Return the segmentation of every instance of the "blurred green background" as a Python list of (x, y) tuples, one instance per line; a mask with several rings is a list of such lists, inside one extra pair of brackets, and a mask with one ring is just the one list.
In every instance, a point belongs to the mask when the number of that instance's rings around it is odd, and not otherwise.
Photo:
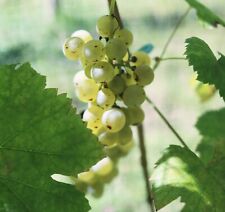
[[(72, 84), (73, 75), (82, 68), (80, 64), (69, 61), (64, 58), (61, 49), (64, 39), (74, 31), (80, 29), (86, 29), (96, 36), (95, 25), (97, 18), (108, 13), (107, 0), (0, 0), (0, 64), (23, 62), (29, 61), (36, 70), (47, 76), (47, 87), (58, 87), (60, 92), (67, 92), (69, 96), (73, 98), (75, 105), (80, 109), (85, 107), (76, 100)], [(217, 94), (209, 101), (203, 104), (199, 100), (190, 84), (193, 71), (188, 65), (186, 61), (172, 61), (164, 61), (157, 70), (154, 83), (146, 88), (146, 92), (159, 107), (193, 150), (201, 138), (194, 126), (197, 119), (204, 111), (221, 107), (223, 103)], [(120, 11), (125, 24), (133, 33), (135, 38), (132, 50), (137, 49), (145, 43), (152, 43), (155, 47), (150, 57), (159, 56), (160, 52), (178, 19), (188, 7), (184, 0), (137, 0), (118, 0)], [(106, 186), (104, 196), (98, 200), (88, 196), (93, 212), (125, 212), (148, 211), (145, 199), (145, 190), (140, 161), (140, 156), (137, 142), (137, 144), (126, 158), (121, 159), (119, 165), (120, 175), (110, 184)], [(217, 55), (218, 51), (225, 54), (224, 28), (220, 27), (213, 30), (199, 22), (193, 10), (183, 23), (168, 49), (166, 56), (171, 57), (175, 56), (182, 57), (185, 50), (185, 39), (192, 36), (197, 36), (207, 41)], [(143, 106), (146, 112), (145, 129), (149, 166), (149, 170), (153, 168), (162, 151), (171, 144), (179, 144), (177, 140), (158, 116), (146, 102)], [(203, 2), (225, 20), (224, 0), (204, 0)], [(178, 199), (159, 212), (178, 212), (182, 206)]]

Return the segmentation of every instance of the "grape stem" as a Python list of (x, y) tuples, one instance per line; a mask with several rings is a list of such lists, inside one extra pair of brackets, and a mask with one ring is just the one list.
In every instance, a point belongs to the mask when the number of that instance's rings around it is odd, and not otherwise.
[(112, 15), (116, 17), (119, 24), (120, 28), (123, 28), (123, 24), (119, 11), (118, 6), (116, 0), (108, 0), (109, 9), (110, 15)]
[(157, 62), (160, 61), (160, 62), (164, 61), (173, 60), (186, 60), (186, 58), (184, 57), (168, 57), (164, 58), (156, 57), (153, 59)]
[(172, 125), (170, 123), (167, 118), (163, 114), (155, 104), (150, 98), (146, 97), (146, 101), (151, 105), (152, 105), (153, 108), (162, 119), (166, 124), (168, 127), (174, 134), (180, 142), (185, 148), (190, 149), (182, 138)]
[[(168, 47), (175, 35), (180, 26), (185, 19), (189, 13), (191, 9), (191, 7), (188, 7), (184, 14), (181, 16), (174, 28), (167, 41), (159, 57), (157, 58), (163, 58), (168, 48)], [(160, 64), (162, 60), (158, 60), (158, 62), (157, 60), (153, 67), (154, 72)]]
[(151, 183), (149, 177), (150, 175), (148, 171), (148, 166), (146, 150), (145, 143), (144, 133), (144, 129), (143, 124), (141, 124), (137, 127), (138, 131), (139, 141), (139, 146), (141, 154), (141, 164), (145, 181), (147, 194), (147, 201), (150, 207), (152, 212), (155, 212), (156, 210), (154, 202), (153, 194), (152, 189)]

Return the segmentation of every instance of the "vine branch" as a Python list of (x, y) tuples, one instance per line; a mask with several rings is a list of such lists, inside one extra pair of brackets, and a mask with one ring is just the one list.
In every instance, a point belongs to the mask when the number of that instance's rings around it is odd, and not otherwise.
[[(143, 124), (142, 124), (138, 126), (138, 131), (139, 143), (141, 155), (141, 164), (143, 172), (145, 182), (146, 186), (147, 197), (147, 201), (152, 212), (154, 212), (156, 211), (154, 203), (153, 194), (150, 181), (149, 178), (150, 175), (148, 171), (148, 164), (147, 160), (145, 143), (144, 134)], [(123, 28), (123, 22), (120, 15), (119, 10), (117, 5), (116, 0), (108, 0), (108, 4), (110, 12), (110, 14), (115, 16), (116, 17), (119, 24), (120, 28)], [(128, 51), (129, 53), (129, 48)]]
[(185, 142), (179, 134), (175, 129), (170, 123), (168, 120), (159, 109), (155, 104), (150, 98), (146, 97), (147, 102), (151, 105), (152, 105), (153, 108), (156, 112), (162, 119), (166, 124), (168, 127), (173, 133), (175, 135), (182, 145), (188, 149), (189, 149), (189, 148)]
[(188, 8), (185, 12), (180, 18), (174, 28), (167, 41), (159, 57), (160, 58), (162, 59), (160, 60), (158, 60), (153, 67), (153, 70), (157, 70), (156, 69), (160, 64), (168, 48), (168, 47), (176, 33), (178, 29), (182, 23), (189, 13), (191, 9), (191, 7), (188, 7)]

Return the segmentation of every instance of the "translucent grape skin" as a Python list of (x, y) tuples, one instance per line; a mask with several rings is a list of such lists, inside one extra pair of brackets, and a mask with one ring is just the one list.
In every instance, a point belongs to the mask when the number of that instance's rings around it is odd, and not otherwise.
[(75, 91), (76, 91), (77, 96), (81, 101), (85, 102), (94, 101), (96, 98), (97, 93), (99, 89), (99, 87), (95, 82), (94, 80), (87, 78), (84, 72), (85, 71), (79, 71), (79, 72), (75, 74), (73, 81), (74, 85), (76, 89)]
[(108, 82), (112, 80), (114, 76), (114, 71), (113, 66), (109, 63), (104, 61), (100, 61), (93, 65), (92, 69), (91, 70), (91, 77), (98, 83), (104, 82)]
[(133, 36), (131, 32), (127, 29), (120, 29), (116, 31), (114, 35), (114, 38), (117, 38), (124, 42), (124, 43), (126, 46), (130, 46), (132, 44), (133, 40)]
[(97, 22), (96, 29), (99, 35), (106, 38), (111, 38), (116, 30), (120, 27), (119, 26), (118, 22), (114, 16), (109, 15), (105, 15), (105, 16), (100, 17)]
[(126, 86), (125, 82), (123, 78), (120, 78), (122, 77), (118, 75), (116, 76), (115, 76), (113, 80), (109, 82), (109, 85), (108, 85), (110, 89), (115, 95), (119, 95), (125, 90)]
[(142, 66), (138, 66), (135, 71), (137, 84), (141, 86), (145, 86), (149, 84), (153, 81), (154, 77), (154, 73), (152, 69), (147, 65), (140, 65)]
[(133, 53), (131, 57), (131, 66), (135, 66), (137, 67), (143, 65), (150, 65), (150, 61), (151, 63), (149, 55), (144, 52), (140, 51), (137, 51)]
[(118, 143), (122, 145), (124, 145), (130, 142), (131, 141), (133, 136), (131, 128), (129, 126), (125, 126), (122, 130), (118, 132)]
[(127, 106), (138, 106), (142, 104), (145, 100), (146, 97), (145, 92), (143, 88), (137, 85), (133, 85), (128, 87), (127, 87), (122, 96), (122, 98), (124, 102)]
[(144, 120), (145, 115), (144, 112), (141, 108), (142, 107), (130, 107), (126, 108), (122, 108), (122, 109), (126, 116), (126, 125), (136, 125), (141, 124)]
[(105, 128), (110, 132), (116, 132), (120, 131), (125, 125), (126, 121), (125, 113), (124, 115), (123, 111), (117, 108), (113, 108), (109, 110), (108, 110), (103, 113), (102, 119), (102, 123)]
[(102, 88), (104, 89), (99, 90), (97, 94), (96, 101), (97, 104), (101, 107), (105, 109), (107, 109), (111, 107), (112, 107), (115, 102), (116, 98), (114, 94), (111, 90), (107, 88)]
[(71, 36), (72, 37), (77, 37), (83, 40), (84, 42), (85, 43), (86, 43), (91, 40), (93, 40), (93, 38), (89, 32), (85, 30), (78, 30), (74, 32), (73, 32)]
[(106, 131), (102, 133), (101, 133), (98, 138), (100, 143), (104, 145), (110, 146), (116, 144), (118, 141), (118, 133), (111, 133)]
[(85, 59), (86, 61), (91, 62), (97, 62), (103, 59), (105, 55), (105, 53), (104, 46), (102, 42), (98, 40), (92, 40), (88, 41), (85, 45), (84, 43), (82, 54), (82, 55)]
[(66, 57), (70, 60), (78, 60), (80, 58), (82, 49), (84, 45), (84, 41), (81, 39), (77, 37), (70, 37), (72, 38), (68, 38), (65, 42), (63, 46), (63, 52)]
[(119, 39), (117, 38), (113, 38), (115, 39), (112, 39), (106, 44), (105, 51), (108, 58), (112, 60), (116, 60), (119, 61), (123, 59), (127, 52), (127, 48), (125, 44)]

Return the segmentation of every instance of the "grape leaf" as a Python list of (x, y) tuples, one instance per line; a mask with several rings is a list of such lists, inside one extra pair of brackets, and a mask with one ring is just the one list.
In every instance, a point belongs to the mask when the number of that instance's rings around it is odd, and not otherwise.
[(219, 59), (216, 58), (212, 51), (206, 43), (202, 40), (196, 37), (193, 37), (186, 40), (187, 45), (185, 54), (190, 66), (193, 66), (194, 71), (197, 72), (198, 76), (197, 79), (202, 82), (206, 84), (214, 84), (215, 86), (219, 91), (221, 97), (225, 100), (225, 56), (221, 54)]
[(61, 184), (52, 180), (50, 176), (55, 173), (59, 173), (67, 175), (75, 175), (80, 172), (87, 169), (102, 157), (102, 152), (96, 138), (91, 133), (85, 126), (71, 104), (71, 100), (67, 98), (65, 94), (57, 95), (57, 89), (45, 89), (46, 81), (45, 77), (38, 74), (31, 68), (29, 64), (24, 64), (19, 67), (15, 65), (5, 66), (0, 66), (0, 173), (0, 211), (7, 212), (11, 211), (24, 212), (47, 212), (64, 211), (68, 212), (72, 211), (81, 212), (88, 211), (90, 208), (84, 194), (76, 190), (73, 186)]
[(196, 0), (186, 0), (186, 1), (191, 7), (195, 9), (198, 17), (205, 22), (215, 27), (217, 27), (218, 24), (224, 26), (225, 26), (225, 21), (223, 20), (215, 14), (209, 9), (205, 6)]
[(174, 200), (179, 197), (181, 197), (181, 201), (185, 203), (185, 207), (181, 210), (184, 212), (204, 212), (208, 211), (213, 212), (223, 212), (225, 207), (225, 200), (224, 202), (225, 191), (224, 184), (221, 184), (217, 179), (217, 178), (211, 170), (205, 167), (201, 160), (192, 152), (186, 148), (184, 148), (175, 145), (171, 145), (166, 151), (163, 155), (161, 159), (157, 162), (156, 167), (151, 178), (152, 182), (156, 208), (160, 209)]
[(196, 125), (197, 128), (203, 137), (200, 143), (197, 147), (197, 151), (200, 153), (200, 157), (207, 167), (208, 167), (218, 176), (220, 176), (219, 179), (225, 186), (225, 173), (224, 169), (225, 165), (225, 123), (224, 125), (225, 119), (225, 108), (223, 108), (217, 111), (211, 111), (206, 113), (199, 118)]
[(148, 54), (151, 53), (154, 48), (154, 46), (153, 45), (149, 43), (150, 44), (145, 44), (145, 45), (138, 49), (138, 51), (140, 51), (144, 52)]

